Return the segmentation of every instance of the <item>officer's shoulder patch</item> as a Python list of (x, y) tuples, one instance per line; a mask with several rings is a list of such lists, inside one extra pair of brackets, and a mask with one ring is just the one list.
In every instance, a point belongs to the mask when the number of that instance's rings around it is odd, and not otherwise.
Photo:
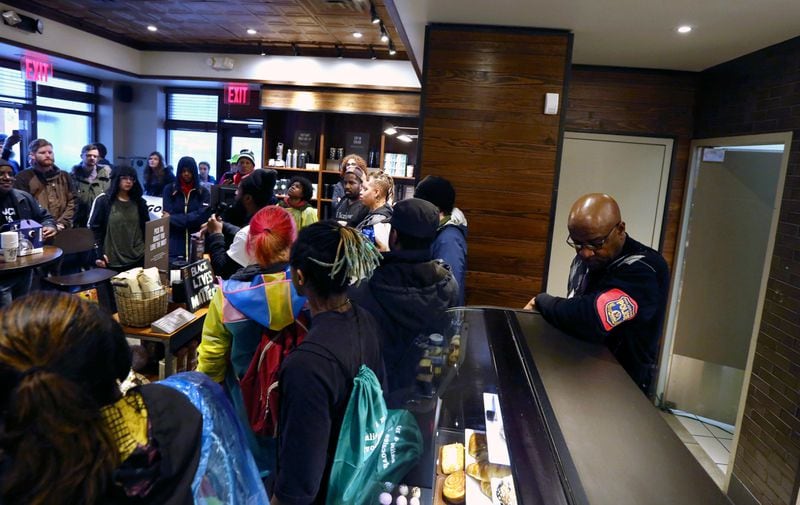
[(605, 330), (609, 331), (618, 325), (635, 317), (638, 311), (638, 305), (632, 297), (620, 289), (615, 288), (604, 292), (599, 295), (596, 301), (596, 311)]

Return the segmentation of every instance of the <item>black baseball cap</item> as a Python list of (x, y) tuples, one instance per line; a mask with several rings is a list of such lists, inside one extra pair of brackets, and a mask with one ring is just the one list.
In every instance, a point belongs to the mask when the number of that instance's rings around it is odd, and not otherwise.
[(398, 201), (394, 206), (391, 220), (391, 227), (405, 235), (417, 238), (431, 238), (435, 237), (439, 226), (439, 209), (433, 204), (427, 201), (417, 198), (412, 198)]

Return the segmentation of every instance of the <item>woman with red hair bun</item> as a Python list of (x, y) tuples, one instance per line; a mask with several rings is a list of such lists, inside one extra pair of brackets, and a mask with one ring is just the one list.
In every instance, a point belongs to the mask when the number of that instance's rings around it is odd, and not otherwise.
[[(221, 280), (209, 308), (204, 324), (201, 343), (198, 349), (198, 371), (205, 373), (227, 389), (240, 415), (247, 412), (239, 384), (254, 360), (258, 364), (259, 357), (255, 355), (263, 337), (270, 338), (288, 331), (305, 333), (308, 317), (304, 309), (306, 301), (294, 288), (288, 263), (291, 247), (297, 237), (297, 229), (294, 220), (285, 209), (275, 206), (261, 208), (251, 219), (246, 248), (249, 256), (258, 262), (242, 268), (227, 280)], [(267, 434), (250, 433), (251, 448), (263, 477), (274, 469), (275, 440)], [(252, 423), (243, 418), (243, 425), (252, 427)]]

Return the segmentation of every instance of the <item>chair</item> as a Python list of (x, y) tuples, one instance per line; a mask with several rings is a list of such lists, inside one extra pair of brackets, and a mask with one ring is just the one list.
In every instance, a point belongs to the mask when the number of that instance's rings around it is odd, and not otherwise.
[(109, 280), (118, 273), (113, 270), (96, 267), (94, 261), (94, 234), (87, 227), (61, 230), (54, 238), (53, 244), (64, 252), (58, 262), (40, 280), (43, 288), (49, 287), (58, 291), (77, 292), (93, 288), (97, 290), (97, 301), (105, 308), (114, 311), (114, 303)]

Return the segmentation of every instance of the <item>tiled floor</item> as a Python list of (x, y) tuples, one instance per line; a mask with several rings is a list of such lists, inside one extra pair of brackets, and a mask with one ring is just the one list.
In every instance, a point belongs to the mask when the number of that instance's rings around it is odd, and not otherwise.
[[(720, 422), (704, 418), (690, 413), (672, 409), (671, 415), (667, 414), (665, 417), (684, 443), (711, 475), (716, 480), (724, 479), (729, 461), (734, 427)], [(721, 475), (713, 471), (713, 466), (709, 464), (709, 458), (717, 468), (721, 471)], [(685, 433), (681, 433), (684, 429), (690, 436)], [(699, 445), (702, 451), (697, 450)]]

